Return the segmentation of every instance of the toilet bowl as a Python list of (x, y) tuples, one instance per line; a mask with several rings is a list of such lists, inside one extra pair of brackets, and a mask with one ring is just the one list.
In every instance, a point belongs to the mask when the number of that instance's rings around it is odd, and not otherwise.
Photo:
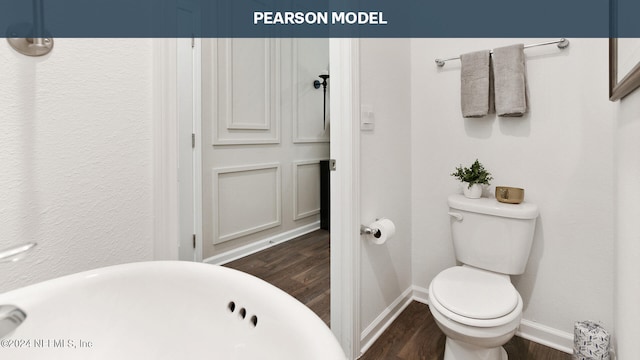
[(507, 354), (502, 346), (514, 336), (522, 318), (523, 300), (510, 281), (510, 275), (518, 275), (524, 272), (532, 244), (538, 209), (535, 204), (523, 203), (517, 205), (500, 203), (494, 199), (484, 198), (471, 200), (459, 195), (451, 195), (448, 199), (452, 239), (456, 258), (462, 265), (448, 268), (436, 275), (429, 285), (429, 306), (436, 323), (446, 336), (444, 360), (507, 360)]
[(447, 338), (444, 360), (507, 360), (507, 355), (502, 346), (513, 337), (520, 323), (523, 305), (522, 299), (510, 282), (508, 276), (466, 266), (457, 266), (445, 270), (436, 276), (429, 286), (429, 304), (430, 310), (437, 324)]

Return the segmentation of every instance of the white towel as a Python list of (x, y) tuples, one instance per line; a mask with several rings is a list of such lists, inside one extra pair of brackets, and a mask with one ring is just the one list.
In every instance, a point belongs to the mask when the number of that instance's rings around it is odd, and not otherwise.
[(523, 116), (527, 111), (527, 94), (525, 61), (523, 44), (519, 44), (510, 46), (493, 49), (492, 61), (495, 93), (495, 109), (498, 116), (513, 117)]
[(489, 113), (491, 101), (490, 80), (490, 54), (489, 50), (484, 50), (461, 55), (461, 106), (463, 117), (467, 118), (474, 117), (481, 117), (485, 116)]

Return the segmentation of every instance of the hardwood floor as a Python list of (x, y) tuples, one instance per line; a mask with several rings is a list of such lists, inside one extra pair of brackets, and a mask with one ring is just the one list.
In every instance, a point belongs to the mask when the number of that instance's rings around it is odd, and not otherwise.
[[(330, 250), (329, 231), (319, 230), (227, 264), (225, 266), (246, 272), (258, 277), (280, 288), (305, 304), (329, 325), (330, 315)], [(365, 360), (442, 360), (444, 355), (445, 336), (437, 326), (427, 305), (413, 301), (360, 359)], [(511, 360), (571, 360), (570, 355), (515, 336), (504, 346)]]
[[(360, 360), (440, 360), (444, 357), (445, 336), (437, 326), (431, 314), (427, 305), (413, 301), (393, 323), (360, 358)], [(571, 355), (515, 336), (504, 347), (509, 356), (509, 360), (571, 360)]]
[(329, 231), (323, 230), (318, 230), (311, 233), (223, 265), (232, 268), (251, 274), (272, 284), (293, 296), (306, 305), (320, 317), (328, 326), (330, 321), (330, 244)]

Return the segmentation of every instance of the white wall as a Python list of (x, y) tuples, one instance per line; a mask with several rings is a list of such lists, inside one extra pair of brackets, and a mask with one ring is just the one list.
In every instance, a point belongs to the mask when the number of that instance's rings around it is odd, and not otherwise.
[(360, 39), (360, 78), (361, 104), (370, 106), (375, 118), (375, 130), (361, 132), (361, 195), (361, 220), (363, 224), (368, 224), (381, 217), (389, 218), (396, 224), (396, 237), (381, 245), (373, 245), (366, 239), (361, 244), (361, 327), (366, 338), (374, 335), (366, 331), (376, 331), (376, 319), (384, 320), (385, 310), (397, 299), (411, 286), (411, 160), (410, 82), (410, 41), (405, 39)]
[(629, 359), (637, 357), (637, 340), (640, 336), (640, 329), (637, 322), (640, 317), (640, 310), (637, 306), (640, 302), (640, 260), (640, 228), (638, 220), (640, 216), (640, 186), (640, 162), (638, 158), (640, 151), (640, 89), (616, 103), (615, 141), (616, 161), (615, 175), (616, 183), (616, 212), (615, 275), (616, 279), (614, 311), (615, 317), (615, 340), (617, 344), (617, 353), (618, 359)]
[(48, 56), (37, 58), (28, 57), (14, 52), (4, 40), (0, 42), (0, 249), (34, 240), (40, 244), (25, 260), (15, 263), (0, 263), (0, 292), (50, 278), (103, 266), (152, 258), (152, 183), (151, 174), (152, 146), (151, 131), (152, 61), (151, 40), (129, 39), (55, 39), (55, 47)]
[(460, 62), (450, 60), (443, 69), (436, 67), (433, 59), (454, 56), (467, 52), (517, 43), (535, 43), (542, 39), (413, 39), (411, 43), (412, 58), (412, 163), (413, 283), (426, 289), (434, 275), (455, 263), (449, 231), (446, 197), (459, 191), (459, 183), (449, 175), (457, 165), (470, 165), (477, 157), (494, 176), (491, 191), (498, 185), (524, 187), (526, 201), (537, 204), (540, 209), (533, 246), (526, 273), (512, 278), (524, 301), (524, 318), (572, 334), (574, 321), (588, 319), (599, 321), (610, 330), (613, 325), (613, 256), (614, 226), (613, 211), (614, 183), (612, 106), (608, 100), (608, 75), (607, 40), (571, 39), (571, 46), (563, 52), (552, 46), (526, 49), (530, 112), (522, 118), (503, 118), (463, 119), (460, 112)]

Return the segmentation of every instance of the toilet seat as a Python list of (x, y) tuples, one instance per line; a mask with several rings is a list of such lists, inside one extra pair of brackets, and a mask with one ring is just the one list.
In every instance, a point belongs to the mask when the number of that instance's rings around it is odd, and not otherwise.
[(503, 325), (520, 316), (522, 309), (522, 299), (511, 283), (508, 276), (466, 266), (456, 266), (440, 272), (432, 281), (429, 288), (430, 305), (434, 306), (438, 311), (450, 319), (466, 325), (480, 327), (491, 327)]

